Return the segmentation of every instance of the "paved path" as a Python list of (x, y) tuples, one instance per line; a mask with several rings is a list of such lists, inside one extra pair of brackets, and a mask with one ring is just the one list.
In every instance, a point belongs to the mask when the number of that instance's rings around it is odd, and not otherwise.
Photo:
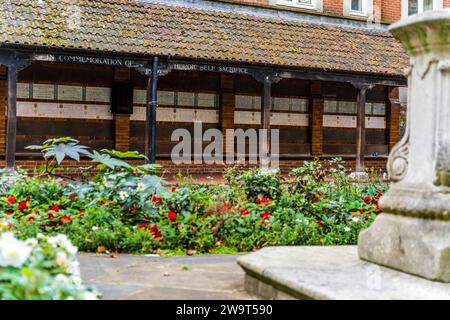
[(191, 256), (160, 257), (156, 256), (121, 255), (115, 259), (105, 255), (81, 253), (77, 256), (81, 265), (82, 278), (87, 285), (93, 286), (103, 292), (103, 299), (111, 300), (116, 299), (151, 299), (164, 300), (168, 299), (181, 300), (206, 300), (210, 299), (229, 300), (255, 299), (246, 293), (243, 286), (244, 282), (244, 273), (236, 263), (237, 255), (213, 255)]

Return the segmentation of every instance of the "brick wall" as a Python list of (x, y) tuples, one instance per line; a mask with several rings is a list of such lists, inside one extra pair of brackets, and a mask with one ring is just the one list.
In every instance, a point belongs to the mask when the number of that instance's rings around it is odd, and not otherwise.
[(388, 141), (389, 149), (390, 151), (396, 145), (399, 140), (400, 136), (400, 104), (394, 102), (398, 101), (399, 93), (399, 88), (389, 88), (388, 98), (389, 97), (387, 105), (387, 112), (386, 125), (388, 137)]
[(311, 124), (311, 156), (321, 156), (323, 153), (323, 123), (324, 103), (324, 99), (321, 95), (321, 82), (313, 82), (311, 85), (311, 92), (312, 98), (310, 102), (311, 108), (310, 112), (311, 112), (310, 120)]
[[(173, 164), (171, 160), (157, 160), (157, 163), (163, 166), (161, 174), (164, 178), (173, 178), (178, 172), (182, 172), (184, 174), (200, 174), (205, 176), (222, 174), (223, 172), (230, 165), (207, 165), (203, 164), (177, 165)], [(309, 160), (312, 158), (303, 158), (305, 159), (291, 160), (280, 160), (279, 166), (282, 174), (288, 174), (292, 169), (297, 168), (302, 165), (304, 160)], [(37, 159), (16, 160), (16, 165), (21, 168), (32, 172), (35, 168), (43, 163), (43, 160)], [(367, 168), (373, 168), (385, 171), (386, 165), (386, 159), (384, 158), (375, 159), (367, 158), (365, 163)], [(64, 168), (70, 168), (75, 169), (79, 167), (88, 167), (93, 166), (93, 162), (86, 160), (82, 160), (79, 162), (66, 160), (63, 163)], [(344, 159), (344, 164), (347, 168), (354, 169), (355, 165), (355, 159), (349, 158)], [(326, 160), (332, 159), (330, 158), (322, 157), (321, 159), (326, 167)], [(143, 161), (129, 161), (130, 163), (143, 164)], [(5, 163), (5, 160), (0, 160), (0, 167), (4, 167)], [(247, 168), (255, 167), (257, 165), (249, 165), (247, 164), (242, 167)], [(78, 171), (73, 171), (76, 176)], [(65, 172), (67, 175), (69, 171)]]
[(219, 127), (223, 134), (224, 143), (223, 148), (224, 154), (233, 153), (234, 151), (234, 146), (233, 141), (227, 142), (226, 137), (226, 130), (234, 129), (234, 122), (235, 100), (235, 90), (234, 75), (229, 75), (221, 74), (220, 83), (220, 93), (219, 116)]
[(115, 131), (114, 135), (115, 139), (115, 149), (119, 151), (125, 152), (130, 150), (130, 115), (120, 115), (116, 114), (114, 117)]
[(403, 0), (377, 0), (375, 3), (381, 7), (381, 13), (382, 19), (389, 22), (393, 22), (399, 20), (401, 17), (401, 1)]
[[(380, 10), (382, 21), (389, 22), (393, 22), (399, 20), (401, 17), (401, 0), (373, 0), (373, 4), (374, 10)], [(335, 16), (343, 16), (344, 6), (344, 0), (323, 0), (323, 13)], [(286, 6), (277, 6), (277, 0), (218, 0), (223, 2), (240, 3), (262, 6), (269, 6), (290, 9)], [(444, 0), (444, 7), (450, 7), (450, 0)], [(308, 11), (307, 9), (292, 7), (293, 10)]]
[(343, 15), (344, 6), (343, 5), (344, 0), (324, 0), (323, 5), (324, 13), (328, 13), (336, 15)]

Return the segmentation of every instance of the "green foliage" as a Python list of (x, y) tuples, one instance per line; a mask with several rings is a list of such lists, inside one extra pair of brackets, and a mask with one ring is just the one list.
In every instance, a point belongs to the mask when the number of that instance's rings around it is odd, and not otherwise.
[(355, 182), (351, 174), (344, 166), (340, 158), (322, 164), (317, 160), (307, 162), (291, 172), (291, 178), (282, 183), (279, 173), (260, 169), (244, 170), (238, 167), (229, 168), (224, 175), (226, 184), (195, 184), (191, 178), (179, 175), (177, 186), (170, 186), (156, 174), (161, 167), (154, 165), (133, 166), (121, 164), (129, 154), (103, 150), (92, 154), (102, 157), (100, 163), (106, 167), (92, 178), (76, 181), (48, 176), (27, 177), (20, 173), (0, 172), (0, 185), (3, 184), (0, 197), (0, 229), (13, 231), (20, 238), (25, 239), (43, 233), (50, 235), (65, 233), (82, 251), (145, 253), (178, 253), (234, 252), (254, 250), (268, 245), (345, 245), (356, 244), (359, 232), (370, 225), (381, 211), (377, 201), (386, 189), (377, 172), (369, 172), (365, 182)]
[(258, 198), (263, 198), (267, 197), (271, 199), (276, 199), (281, 193), (281, 183), (280, 179), (279, 172), (268, 169), (255, 168), (250, 170), (245, 171), (235, 178), (240, 185), (242, 189), (246, 195), (249, 201), (253, 201)]

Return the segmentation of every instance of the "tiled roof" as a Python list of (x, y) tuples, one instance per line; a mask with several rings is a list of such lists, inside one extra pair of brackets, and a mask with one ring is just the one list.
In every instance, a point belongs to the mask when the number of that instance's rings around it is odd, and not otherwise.
[(142, 1), (116, 0), (2, 0), (3, 4), (0, 13), (0, 44), (4, 46), (12, 44), (108, 51), (216, 60), (221, 62), (225, 60), (303, 68), (364, 73), (373, 73), (394, 76), (401, 76), (407, 64), (407, 58), (400, 44), (387, 32), (375, 30), (318, 23), (289, 21), (273, 18), (266, 18), (253, 15), (150, 3)]

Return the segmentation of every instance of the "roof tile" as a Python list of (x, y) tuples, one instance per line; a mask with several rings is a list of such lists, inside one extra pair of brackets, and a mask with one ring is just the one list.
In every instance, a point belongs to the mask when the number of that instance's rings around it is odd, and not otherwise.
[(143, 54), (161, 54), (186, 58), (196, 58), (220, 60), (243, 61), (300, 68), (320, 69), (401, 76), (408, 60), (400, 44), (387, 32), (351, 27), (285, 20), (213, 10), (203, 10), (179, 6), (146, 3), (142, 1), (112, 0), (62, 0), (58, 1), (44, 0), (39, 2), (34, 0), (4, 0), (3, 8), (0, 12), (0, 44), (11, 43), (73, 48)]

